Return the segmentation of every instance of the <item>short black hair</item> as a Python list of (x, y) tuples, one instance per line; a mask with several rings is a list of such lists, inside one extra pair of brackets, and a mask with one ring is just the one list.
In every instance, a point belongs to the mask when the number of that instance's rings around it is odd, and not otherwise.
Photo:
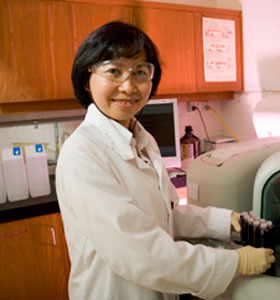
[(155, 93), (160, 81), (161, 75), (161, 69), (157, 47), (149, 37), (141, 30), (137, 27), (133, 25), (118, 21), (113, 21), (98, 28), (89, 35), (83, 42), (77, 51), (72, 68), (72, 83), (75, 96), (81, 105), (82, 105), (86, 108), (93, 102), (86, 88), (88, 84), (90, 76), (89, 67), (97, 63), (107, 60), (116, 59), (122, 57), (129, 58), (134, 56), (143, 50), (146, 52), (147, 62), (151, 63), (155, 66), (154, 76), (152, 80), (152, 89), (150, 95), (151, 98)]

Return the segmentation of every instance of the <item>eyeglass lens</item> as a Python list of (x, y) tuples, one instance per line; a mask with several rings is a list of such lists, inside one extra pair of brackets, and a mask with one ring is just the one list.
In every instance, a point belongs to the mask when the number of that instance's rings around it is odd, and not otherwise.
[(122, 82), (126, 80), (129, 76), (131, 74), (133, 74), (134, 79), (139, 82), (145, 82), (150, 81), (153, 77), (154, 72), (154, 68), (153, 64), (147, 62), (141, 63), (135, 65), (131, 68), (127, 69), (124, 65), (109, 61), (105, 61), (100, 64), (97, 65), (92, 67), (89, 71), (94, 72), (107, 79), (113, 81), (118, 82)]

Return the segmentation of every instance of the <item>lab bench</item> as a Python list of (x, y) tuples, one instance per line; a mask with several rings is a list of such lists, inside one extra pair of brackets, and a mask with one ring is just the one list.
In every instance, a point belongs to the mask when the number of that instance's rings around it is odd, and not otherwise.
[(0, 205), (0, 223), (12, 221), (38, 216), (59, 212), (59, 207), (57, 199), (54, 180), (54, 176), (51, 174), (50, 179), (51, 192), (49, 195), (43, 196), (36, 198), (29, 197), (28, 199), (11, 202), (7, 201), (6, 203)]

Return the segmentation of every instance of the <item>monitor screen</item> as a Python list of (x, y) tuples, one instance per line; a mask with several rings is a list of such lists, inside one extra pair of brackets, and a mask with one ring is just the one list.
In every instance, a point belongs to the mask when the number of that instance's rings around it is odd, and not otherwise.
[(181, 168), (180, 146), (179, 135), (178, 116), (177, 99), (157, 99), (155, 100), (150, 100), (144, 108), (140, 117), (139, 120), (146, 130), (151, 133), (156, 140), (159, 146), (161, 154), (163, 158), (164, 165), (168, 168)]

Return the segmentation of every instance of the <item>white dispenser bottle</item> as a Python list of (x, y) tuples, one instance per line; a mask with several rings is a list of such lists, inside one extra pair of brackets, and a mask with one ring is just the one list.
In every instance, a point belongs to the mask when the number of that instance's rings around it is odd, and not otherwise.
[(3, 171), (2, 166), (2, 162), (0, 159), (0, 204), (2, 204), (6, 202), (7, 200), (6, 193), (6, 189), (5, 185)]
[(21, 147), (15, 147), (13, 148), (7, 148), (2, 150), (3, 166), (4, 176), (7, 194), (9, 202), (27, 199), (29, 197), (28, 190), (26, 171)]
[(31, 197), (38, 197), (46, 195), (49, 195), (51, 191), (50, 187), (50, 183), (48, 170), (47, 159), (47, 155), (44, 149), (42, 144), (37, 144), (35, 145), (25, 146), (25, 151), (26, 165), (28, 181), (29, 185), (29, 189)]

